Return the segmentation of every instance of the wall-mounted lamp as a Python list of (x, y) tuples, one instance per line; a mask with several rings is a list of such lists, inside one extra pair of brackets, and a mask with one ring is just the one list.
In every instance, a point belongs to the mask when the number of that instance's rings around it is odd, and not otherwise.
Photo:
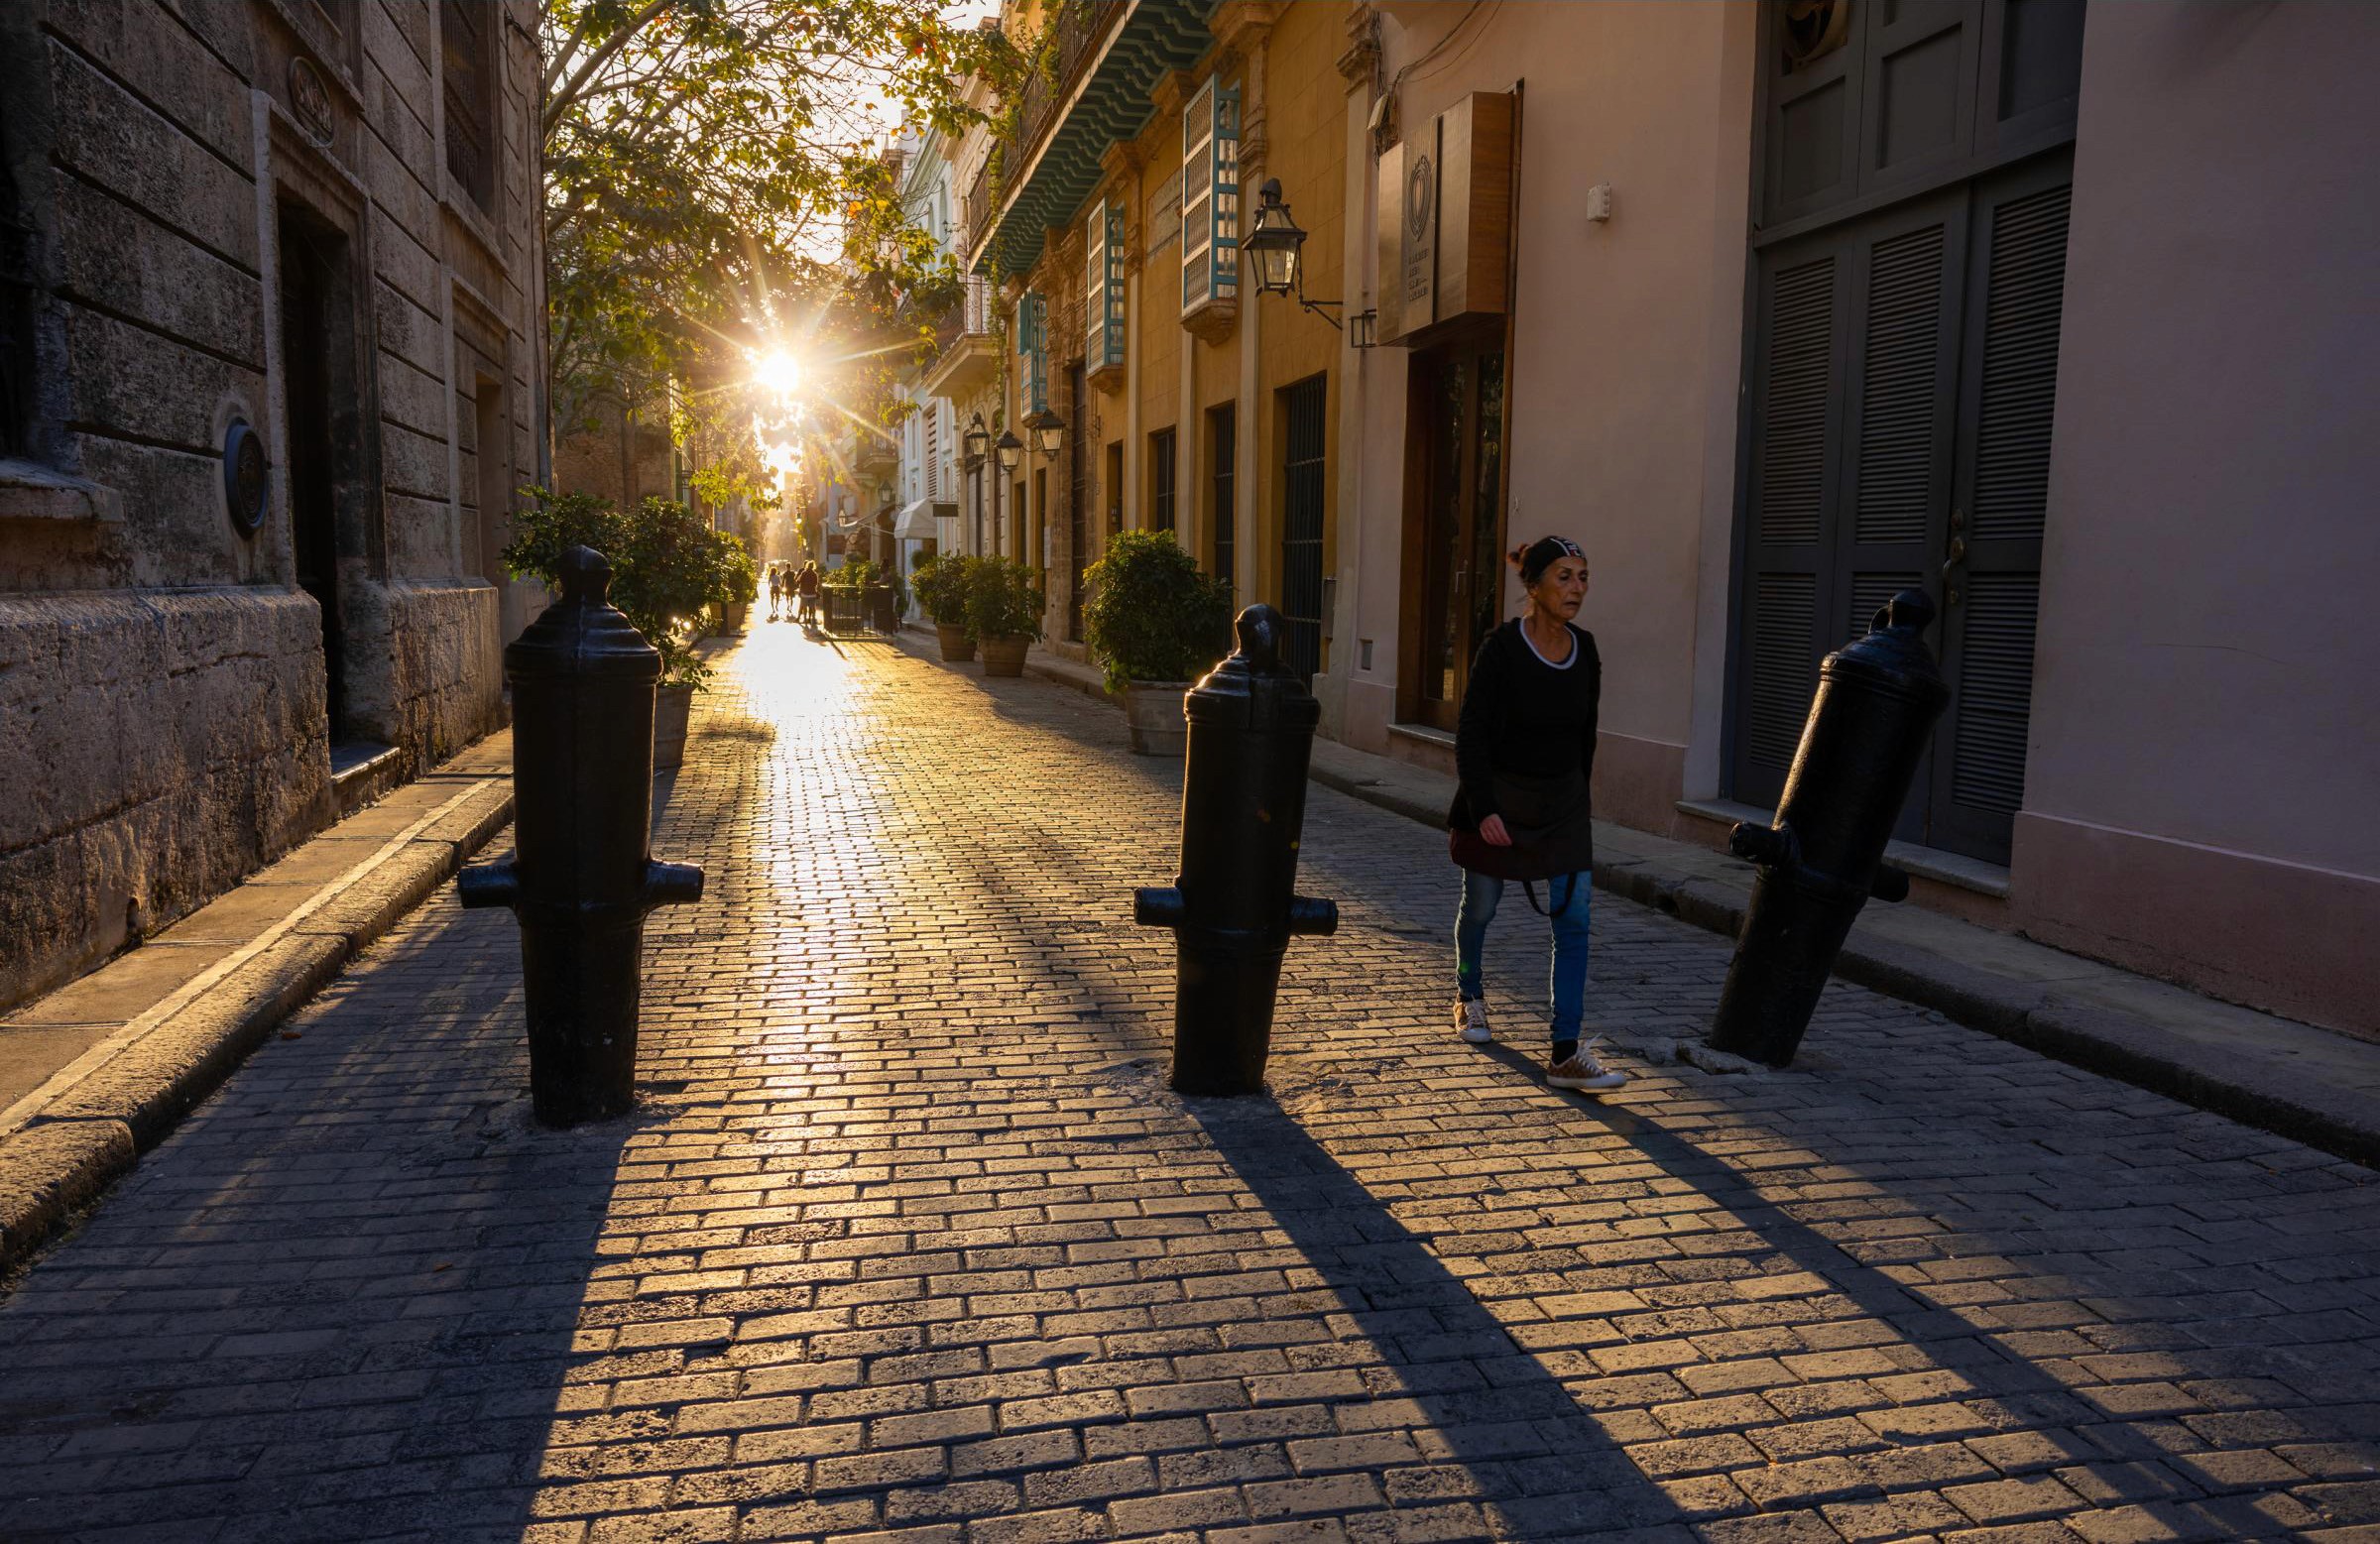
[[(1293, 297), (1301, 308), (1316, 313), (1338, 330), (1348, 330), (1330, 311), (1344, 308), (1344, 300), (1310, 299), (1303, 291), (1302, 247), (1308, 233), (1296, 225), (1277, 178), (1269, 178), (1261, 185), (1255, 221), (1241, 245), (1250, 261), (1259, 293)], [(1350, 336), (1352, 347), (1371, 348), (1375, 312), (1367, 311), (1350, 318), (1358, 324)]]

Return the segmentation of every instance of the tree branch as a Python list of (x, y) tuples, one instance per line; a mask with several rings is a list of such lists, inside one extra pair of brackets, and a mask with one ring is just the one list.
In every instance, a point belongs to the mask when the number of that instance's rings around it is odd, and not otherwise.
[(631, 18), (584, 61), (561, 89), (549, 92), (541, 128), (548, 137), (562, 115), (577, 102), (579, 92), (591, 76), (623, 49), (633, 37), (672, 4), (675, 0), (651, 0), (644, 9)]

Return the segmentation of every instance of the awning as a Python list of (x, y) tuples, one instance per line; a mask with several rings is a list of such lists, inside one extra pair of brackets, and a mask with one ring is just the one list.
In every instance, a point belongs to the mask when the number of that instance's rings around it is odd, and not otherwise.
[(894, 534), (897, 537), (911, 539), (936, 538), (937, 533), (930, 500), (920, 499), (901, 508), (894, 522)]

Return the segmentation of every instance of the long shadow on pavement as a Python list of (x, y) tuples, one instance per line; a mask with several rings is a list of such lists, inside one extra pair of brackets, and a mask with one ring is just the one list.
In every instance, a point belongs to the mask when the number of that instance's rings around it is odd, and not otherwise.
[(511, 919), (463, 916), (448, 897), (380, 946), (206, 1103), (70, 1238), (36, 1264), (0, 1312), (0, 1535), (30, 1540), (123, 1529), (126, 1537), (230, 1540), (519, 1537), (538, 1489), (537, 1469), (563, 1390), (623, 1154), (655, 1117), (649, 1111), (567, 1132), (542, 1132), (529, 1121), (517, 983), (489, 979), (473, 965), (510, 956)]

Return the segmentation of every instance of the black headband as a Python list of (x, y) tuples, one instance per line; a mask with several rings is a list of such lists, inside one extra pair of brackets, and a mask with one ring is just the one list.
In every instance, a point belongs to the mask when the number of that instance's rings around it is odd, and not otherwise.
[(1548, 535), (1529, 545), (1521, 555), (1520, 574), (1524, 586), (1533, 586), (1551, 564), (1563, 556), (1584, 560), (1585, 552), (1573, 541), (1561, 535)]

